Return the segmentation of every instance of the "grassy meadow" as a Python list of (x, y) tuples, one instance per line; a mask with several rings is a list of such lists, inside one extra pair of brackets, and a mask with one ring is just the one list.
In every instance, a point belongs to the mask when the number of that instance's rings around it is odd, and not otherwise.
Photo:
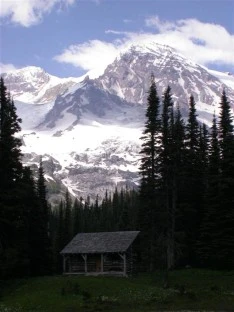
[(179, 311), (183, 310), (202, 311), (234, 311), (234, 271), (228, 272), (217, 272), (204, 270), (189, 269), (169, 272), (169, 287), (163, 290), (162, 283), (162, 275), (159, 271), (153, 274), (141, 274), (137, 276), (129, 278), (115, 277), (96, 277), (74, 276), (50, 276), (9, 281), (2, 287), (0, 295), (0, 312), (81, 312), (96, 312), (101, 311), (106, 312), (134, 312)]

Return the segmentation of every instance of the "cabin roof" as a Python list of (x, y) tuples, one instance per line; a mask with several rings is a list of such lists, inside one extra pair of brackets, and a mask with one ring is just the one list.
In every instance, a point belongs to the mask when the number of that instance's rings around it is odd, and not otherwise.
[(64, 248), (60, 253), (63, 254), (77, 254), (98, 253), (110, 253), (125, 252), (130, 246), (136, 238), (140, 231), (119, 231), (117, 232), (108, 232), (86, 233), (78, 233)]

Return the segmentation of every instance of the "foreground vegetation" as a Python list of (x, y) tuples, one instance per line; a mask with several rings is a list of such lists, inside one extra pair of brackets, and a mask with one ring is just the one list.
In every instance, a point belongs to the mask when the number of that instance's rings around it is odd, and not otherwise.
[(166, 289), (162, 289), (162, 273), (158, 272), (150, 275), (145, 274), (129, 278), (109, 277), (87, 277), (67, 276), (41, 277), (9, 281), (2, 291), (0, 301), (0, 311), (3, 312), (55, 312), (77, 312), (81, 311), (94, 312), (98, 311), (119, 312), (161, 311), (165, 310), (169, 311), (186, 310), (199, 311), (197, 310), (212, 311), (234, 311), (234, 271), (218, 272), (203, 270), (188, 269), (170, 272), (169, 278), (170, 282), (170, 287)]

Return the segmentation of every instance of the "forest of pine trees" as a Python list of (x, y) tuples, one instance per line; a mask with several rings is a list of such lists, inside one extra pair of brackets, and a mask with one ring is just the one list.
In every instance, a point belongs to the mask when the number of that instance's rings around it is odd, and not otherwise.
[(207, 129), (206, 125), (198, 123), (195, 100), (192, 94), (188, 100), (189, 112), (186, 121), (182, 118), (179, 106), (173, 103), (171, 90), (168, 85), (161, 100), (158, 95), (153, 75), (148, 95), (144, 129), (141, 139), (142, 144), (140, 154), (141, 164), (139, 170), (141, 180), (139, 189), (117, 188), (112, 193), (106, 192), (104, 199), (100, 201), (98, 195), (93, 203), (89, 198), (84, 199), (80, 198), (73, 199), (67, 190), (58, 206), (49, 207), (42, 158), (39, 163), (36, 177), (30, 168), (22, 165), (21, 142), (17, 135), (20, 131), (21, 120), (17, 115), (15, 105), (1, 77), (0, 84), (0, 279), (19, 276), (45, 275), (61, 272), (61, 258), (58, 252), (79, 232), (97, 232), (104, 231), (141, 230), (138, 251), (138, 261), (142, 270), (172, 269), (186, 266), (201, 267), (215, 269), (234, 269), (234, 130), (230, 104), (224, 89), (221, 95), (219, 116), (213, 116), (212, 128)]

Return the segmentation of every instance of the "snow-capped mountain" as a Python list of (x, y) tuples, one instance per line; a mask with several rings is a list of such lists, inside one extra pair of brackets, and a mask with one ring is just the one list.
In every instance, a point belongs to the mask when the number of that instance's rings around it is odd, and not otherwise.
[[(95, 81), (86, 78), (83, 82), (78, 84), (71, 91), (71, 89), (57, 98), (52, 109), (47, 114), (44, 121), (41, 125), (45, 125), (49, 128), (57, 127), (58, 121), (61, 125), (61, 121), (67, 127), (76, 125), (86, 114), (93, 115), (89, 118), (96, 118), (107, 119), (107, 116), (113, 123), (113, 118), (117, 118), (119, 121), (126, 122), (133, 112), (135, 117), (137, 111), (142, 113), (142, 107), (137, 107), (105, 89), (98, 88)], [(68, 114), (71, 116), (67, 118)], [(72, 121), (72, 124), (68, 123)]]
[(45, 72), (42, 68), (33, 66), (29, 66), (24, 68), (9, 72), (7, 74), (3, 74), (3, 77), (8, 88), (11, 93), (15, 99), (21, 102), (32, 104), (40, 104), (51, 103), (56, 99), (59, 94), (61, 94), (68, 88), (80, 81), (80, 78), (59, 78), (51, 75)]
[(76, 84), (83, 79), (83, 77), (73, 78), (75, 77), (65, 78), (59, 78), (49, 74), (39, 67), (29, 66), (24, 68), (18, 69), (2, 75), (9, 90), (13, 97), (18, 111), (18, 115), (22, 117), (23, 121), (23, 129), (31, 129), (35, 127), (44, 120), (45, 116), (52, 108), (57, 97)]
[(234, 100), (234, 77), (208, 70), (204, 67), (199, 65), (179, 54), (173, 48), (155, 43), (150, 42), (147, 46), (143, 45), (139, 45), (133, 46), (128, 50), (123, 53), (111, 64), (106, 69), (103, 75), (97, 79), (97, 85), (106, 90), (132, 103), (145, 104), (147, 99), (147, 94), (152, 72), (155, 76), (155, 80), (159, 94), (162, 95), (167, 85), (171, 87), (175, 104), (179, 104), (185, 115), (188, 107), (188, 97), (193, 94), (197, 105), (197, 109), (201, 120), (209, 122), (214, 111), (218, 112), (220, 95), (225, 86), (230, 99)]
[(138, 174), (139, 162), (140, 139), (144, 123), (147, 93), (150, 85), (150, 76), (154, 74), (159, 94), (162, 95), (163, 91), (168, 84), (171, 86), (175, 105), (179, 104), (185, 117), (188, 111), (188, 100), (190, 93), (194, 95), (200, 120), (210, 124), (214, 111), (218, 114), (221, 93), (224, 87), (233, 106), (234, 104), (234, 76), (228, 74), (210, 70), (191, 61), (179, 54), (172, 48), (154, 43), (146, 45), (136, 45), (121, 53), (112, 64), (108, 66), (100, 77), (93, 79), (87, 77), (71, 78), (58, 78), (50, 75), (41, 69), (33, 67), (28, 67), (5, 75), (5, 81), (14, 97), (18, 111), (18, 115), (23, 119), (23, 129), (22, 133), (24, 158), (25, 163), (34, 166), (38, 163), (39, 155), (43, 155), (46, 177), (57, 193), (55, 199), (62, 186), (66, 186), (76, 196), (81, 196), (85, 197), (89, 194), (93, 198), (104, 193), (106, 189), (113, 189), (117, 185), (137, 185), (139, 178)]

